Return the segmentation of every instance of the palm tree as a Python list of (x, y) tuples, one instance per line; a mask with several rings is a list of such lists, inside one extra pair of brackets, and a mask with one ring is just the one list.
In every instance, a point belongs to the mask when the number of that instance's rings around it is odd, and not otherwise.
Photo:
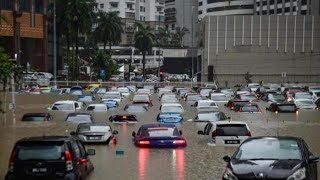
[(111, 48), (112, 44), (120, 43), (121, 39), (121, 35), (123, 32), (122, 24), (121, 19), (118, 14), (118, 12), (111, 12), (105, 13), (107, 12), (100, 11), (98, 14), (97, 23), (98, 25), (94, 32), (95, 35), (97, 40), (103, 43), (104, 49), (105, 51), (107, 43), (109, 43), (109, 51), (111, 54)]
[(136, 23), (135, 26), (136, 26), (136, 30), (134, 35), (135, 47), (142, 53), (143, 57), (143, 77), (145, 81), (145, 57), (147, 52), (152, 49), (153, 43), (155, 39), (155, 38), (154, 34), (151, 33), (152, 29), (148, 26), (144, 24), (140, 23)]
[(171, 38), (171, 33), (165, 28), (159, 27), (159, 32), (158, 30), (157, 37), (158, 43), (162, 46), (169, 46), (169, 42)]
[(182, 40), (183, 42), (183, 37), (185, 36), (188, 31), (189, 33), (189, 30), (187, 28), (183, 27), (184, 28), (178, 27), (176, 27), (175, 32), (176, 30), (175, 35), (176, 39), (177, 37), (178, 44), (182, 47), (183, 47), (183, 43)]

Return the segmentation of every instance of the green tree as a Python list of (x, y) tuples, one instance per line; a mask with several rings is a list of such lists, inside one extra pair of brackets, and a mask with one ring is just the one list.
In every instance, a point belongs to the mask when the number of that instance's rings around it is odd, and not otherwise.
[[(101, 50), (97, 50), (95, 54), (92, 59), (92, 65), (93, 71), (96, 76), (101, 78), (104, 79), (108, 79), (112, 76), (111, 75), (119, 73), (118, 72), (118, 66), (113, 62), (110, 54), (105, 53), (105, 51)], [(105, 77), (100, 77), (100, 70), (105, 70)]]
[(155, 38), (154, 34), (152, 33), (152, 29), (148, 26), (144, 24), (140, 23), (136, 23), (135, 26), (136, 26), (136, 30), (134, 35), (135, 47), (142, 53), (143, 59), (142, 64), (143, 62), (143, 77), (145, 81), (145, 68), (146, 60), (145, 62), (146, 54), (147, 52), (152, 49), (152, 48)]
[(248, 72), (247, 72), (244, 77), (247, 83), (248, 85), (248, 83), (252, 83), (251, 77), (252, 79), (253, 75), (252, 75)]
[(15, 65), (10, 61), (9, 57), (4, 51), (1, 47), (0, 50), (0, 82), (1, 82), (3, 86), (3, 90), (5, 90), (8, 82), (8, 80), (11, 76), (11, 75), (15, 70)]
[(172, 36), (172, 44), (176, 45), (177, 46), (183, 47), (183, 38), (189, 31), (188, 29), (184, 27), (183, 28), (179, 27), (176, 27), (175, 32)]
[(122, 24), (121, 19), (118, 14), (118, 12), (108, 12), (108, 13), (101, 11), (99, 11), (97, 17), (96, 22), (97, 20), (97, 27), (94, 32), (96, 38), (98, 42), (102, 42), (105, 51), (107, 43), (109, 44), (109, 53), (111, 53), (111, 48), (112, 44), (116, 44), (120, 42), (121, 40), (121, 35), (123, 32)]
[(73, 50), (72, 53), (72, 75), (73, 79), (79, 77), (79, 34), (90, 34), (92, 25), (93, 7), (96, 1), (92, 0), (57, 0), (57, 23), (60, 23), (61, 27), (66, 29), (62, 31), (65, 35), (67, 40), (67, 53), (71, 45)]
[(159, 42), (161, 46), (170, 46), (171, 34), (166, 28), (159, 27), (159, 30), (157, 34), (157, 38), (158, 44)]

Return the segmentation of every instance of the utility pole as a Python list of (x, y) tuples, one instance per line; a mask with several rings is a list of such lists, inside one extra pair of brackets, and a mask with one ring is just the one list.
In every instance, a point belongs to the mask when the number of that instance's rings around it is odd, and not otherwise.
[(194, 6), (192, 6), (192, 14), (191, 19), (192, 17), (191, 21), (192, 20), (191, 26), (192, 36), (191, 34), (192, 38), (191, 36), (192, 41), (191, 44), (192, 42), (191, 49), (192, 62), (191, 65), (192, 63), (191, 76), (191, 86), (193, 87), (194, 69), (194, 56), (193, 58), (194, 54)]
[(160, 65), (161, 59), (160, 54), (161, 50), (160, 49), (160, 13), (159, 11), (159, 15), (158, 19), (159, 23), (158, 30), (158, 44), (159, 48), (158, 46), (159, 50), (158, 65), (158, 76), (160, 79)]
[(56, 38), (56, 2), (57, 1), (53, 0), (53, 59), (54, 75), (54, 87), (57, 88), (57, 55)]

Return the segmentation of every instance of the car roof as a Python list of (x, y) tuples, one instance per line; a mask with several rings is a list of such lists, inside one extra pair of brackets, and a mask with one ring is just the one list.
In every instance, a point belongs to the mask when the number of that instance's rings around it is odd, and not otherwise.
[(72, 116), (81, 115), (86, 115), (93, 116), (89, 113), (83, 113), (77, 112), (75, 113), (69, 113), (68, 116)]
[(89, 104), (88, 107), (91, 106), (106, 106), (103, 104)]
[(48, 113), (26, 113), (22, 116), (47, 116), (51, 114)]
[(216, 101), (210, 100), (198, 100), (198, 102), (214, 102)]
[(149, 128), (164, 127), (173, 128), (177, 126), (173, 124), (166, 124), (154, 123), (152, 124), (147, 124), (141, 125), (141, 128)]
[(163, 103), (162, 106), (183, 106), (179, 103)]
[(64, 141), (69, 140), (74, 138), (70, 136), (35, 136), (33, 137), (26, 137), (19, 140), (18, 141), (17, 143), (21, 142), (25, 142), (40, 141), (46, 142), (47, 141)]
[(253, 140), (262, 139), (272, 138), (277, 139), (284, 139), (293, 140), (300, 141), (304, 141), (303, 139), (299, 137), (289, 136), (254, 136), (256, 137), (247, 138), (249, 139), (245, 140), (245, 142)]
[(93, 125), (98, 126), (110, 126), (108, 123), (104, 122), (93, 122), (89, 123), (80, 123), (78, 126), (78, 127), (85, 126)]
[(58, 101), (53, 104), (69, 104), (77, 102), (78, 101), (66, 100), (64, 101)]
[(218, 93), (214, 92), (210, 94), (212, 95), (210, 96), (213, 96), (218, 95), (216, 96), (221, 95), (227, 95), (223, 93)]
[(219, 125), (224, 124), (242, 124), (247, 125), (247, 123), (239, 121), (216, 121), (211, 123)]

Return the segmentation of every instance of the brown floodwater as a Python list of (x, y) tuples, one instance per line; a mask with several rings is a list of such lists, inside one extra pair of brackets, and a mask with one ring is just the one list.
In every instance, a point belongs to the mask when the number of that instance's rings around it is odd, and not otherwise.
[[(95, 167), (94, 172), (89, 176), (88, 180), (99, 180), (103, 179), (120, 180), (150, 180), (155, 179), (172, 180), (177, 179), (182, 180), (205, 179), (221, 179), (226, 164), (222, 159), (223, 155), (231, 155), (236, 148), (216, 147), (207, 146), (207, 139), (198, 135), (196, 125), (192, 122), (183, 122), (180, 127), (184, 136), (187, 140), (188, 146), (184, 149), (141, 149), (137, 148), (133, 145), (131, 135), (132, 131), (137, 131), (141, 124), (156, 122), (156, 117), (159, 111), (160, 104), (158, 100), (158, 96), (154, 94), (153, 99), (154, 106), (150, 109), (148, 113), (137, 114), (139, 121), (137, 124), (122, 124), (112, 125), (113, 129), (119, 131), (116, 145), (88, 145), (87, 148), (92, 148), (96, 149), (96, 155), (91, 157)], [(31, 136), (54, 135), (66, 135), (75, 130), (75, 125), (64, 123), (66, 113), (58, 112), (50, 112), (54, 119), (50, 122), (33, 123), (21, 122), (20, 120), (23, 114), (29, 112), (47, 112), (47, 108), (54, 102), (59, 100), (74, 99), (74, 96), (54, 95), (30, 95), (22, 94), (16, 96), (17, 100), (17, 109), (15, 115), (8, 109), (6, 115), (0, 115), (0, 179), (4, 179), (8, 164), (9, 157), (14, 144), (18, 139)], [(320, 142), (319, 138), (320, 126), (320, 111), (301, 111), (297, 114), (277, 114), (263, 111), (261, 114), (243, 114), (230, 111), (223, 106), (219, 109), (224, 112), (234, 120), (247, 122), (254, 136), (273, 135), (286, 135), (302, 137), (308, 144), (312, 152), (316, 155), (320, 155)], [(109, 111), (105, 113), (93, 113), (94, 121), (108, 121), (109, 116), (118, 113), (126, 113), (122, 110), (126, 104), (131, 102), (129, 97), (120, 104), (117, 109)], [(185, 102), (182, 102), (186, 110), (184, 114), (184, 119), (187, 120), (195, 117), (196, 113), (195, 108), (187, 106)], [(116, 150), (124, 150), (124, 155), (116, 155)], [(259, 102), (262, 109), (266, 107), (267, 103)], [(320, 165), (318, 165), (318, 174), (320, 174)], [(7, 97), (8, 103), (12, 100)], [(14, 116), (16, 122), (14, 125)]]

